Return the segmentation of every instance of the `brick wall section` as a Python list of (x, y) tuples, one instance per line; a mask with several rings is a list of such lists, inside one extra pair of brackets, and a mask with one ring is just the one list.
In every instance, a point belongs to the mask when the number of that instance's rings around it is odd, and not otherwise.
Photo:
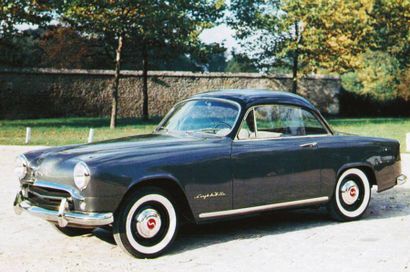
[[(108, 116), (110, 112), (111, 100), (111, 85), (113, 78), (113, 71), (105, 70), (17, 69), (0, 69), (0, 118), (26, 118), (72, 116)], [(255, 73), (201, 73), (154, 71), (149, 73), (149, 107), (150, 115), (163, 116), (176, 102), (189, 97), (194, 94), (210, 90), (228, 88), (263, 88), (286, 91), (290, 90), (292, 81), (290, 75), (263, 75)], [(339, 101), (338, 96), (341, 86), (340, 79), (334, 76), (312, 75), (304, 78), (300, 81), (298, 93), (307, 98), (319, 108), (323, 113), (337, 114), (339, 110)], [(120, 92), (119, 115), (123, 117), (133, 117), (141, 115), (142, 105), (142, 71), (123, 71), (120, 83)]]

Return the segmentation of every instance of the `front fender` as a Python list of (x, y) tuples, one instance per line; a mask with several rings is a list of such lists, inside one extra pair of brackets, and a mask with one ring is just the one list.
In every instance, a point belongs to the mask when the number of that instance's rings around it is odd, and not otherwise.
[(139, 184), (150, 182), (156, 180), (168, 180), (171, 182), (173, 182), (178, 185), (179, 188), (184, 191), (183, 188), (177, 178), (172, 175), (173, 174), (167, 173), (158, 173), (154, 174), (151, 174), (146, 176), (140, 177), (132, 181), (129, 185), (127, 191), (136, 186)]

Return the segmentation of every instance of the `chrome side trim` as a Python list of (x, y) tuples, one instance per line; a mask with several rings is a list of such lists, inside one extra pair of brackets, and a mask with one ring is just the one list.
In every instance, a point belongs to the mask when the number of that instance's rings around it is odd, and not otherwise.
[(72, 197), (79, 200), (83, 200), (85, 199), (80, 193), (80, 192), (73, 187), (68, 185), (55, 183), (46, 181), (38, 180), (33, 183), (34, 186), (42, 187), (47, 188), (65, 191), (69, 193)]
[(319, 197), (317, 198), (313, 198), (309, 199), (301, 200), (286, 202), (271, 204), (252, 207), (243, 208), (230, 210), (210, 212), (204, 213), (199, 214), (199, 218), (214, 218), (224, 216), (243, 214), (251, 213), (253, 212), (269, 210), (281, 208), (290, 207), (301, 206), (311, 204), (317, 204), (329, 201), (329, 197)]
[(319, 135), (315, 135), (297, 136), (291, 136), (272, 138), (263, 138), (255, 139), (257, 138), (249, 139), (235, 139), (234, 142), (239, 142), (256, 141), (268, 141), (277, 140), (277, 141), (289, 139), (298, 139), (311, 138), (328, 137), (332, 135), (328, 134), (320, 134), (322, 135), (317, 134)]
[(299, 145), (300, 147), (305, 148), (313, 148), (317, 147), (318, 143), (316, 142), (310, 142), (312, 143), (307, 143)]

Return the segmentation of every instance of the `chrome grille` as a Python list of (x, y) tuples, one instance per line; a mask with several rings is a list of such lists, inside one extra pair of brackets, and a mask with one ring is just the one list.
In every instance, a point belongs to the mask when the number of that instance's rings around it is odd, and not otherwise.
[(73, 202), (70, 194), (65, 191), (52, 188), (48, 188), (32, 185), (28, 185), (26, 188), (26, 197), (35, 205), (44, 208), (48, 209), (57, 210), (60, 204), (62, 199), (66, 198), (69, 206), (69, 209), (73, 209)]

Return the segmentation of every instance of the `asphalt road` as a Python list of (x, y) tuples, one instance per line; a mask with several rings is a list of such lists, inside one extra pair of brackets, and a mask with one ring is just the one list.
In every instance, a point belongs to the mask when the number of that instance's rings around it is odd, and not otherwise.
[[(0, 271), (176, 271), (373, 271), (410, 271), (410, 183), (379, 194), (373, 191), (372, 200), (367, 212), (362, 220), (348, 223), (337, 223), (330, 220), (324, 209), (314, 209), (275, 212), (235, 221), (199, 226), (188, 225), (182, 228), (172, 249), (165, 256), (151, 260), (134, 259), (121, 251), (108, 231), (97, 229), (91, 234), (73, 237), (67, 237), (57, 231), (48, 223), (27, 214), (15, 215), (11, 205), (19, 185), (13, 173), (15, 155), (29, 149), (25, 147), (0, 147)], [(410, 155), (403, 155), (403, 167), (406, 174), (410, 177)]]

